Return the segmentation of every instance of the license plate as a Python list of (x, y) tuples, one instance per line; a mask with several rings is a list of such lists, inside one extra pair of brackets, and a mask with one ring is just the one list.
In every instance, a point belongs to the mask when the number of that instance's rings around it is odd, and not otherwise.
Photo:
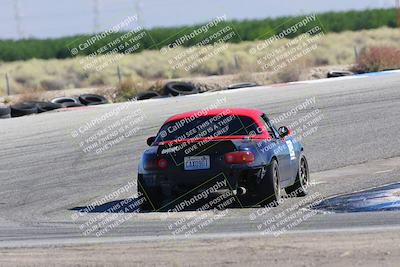
[(184, 157), (184, 170), (190, 170), (209, 169), (210, 167), (210, 158), (207, 154), (206, 156), (198, 156)]

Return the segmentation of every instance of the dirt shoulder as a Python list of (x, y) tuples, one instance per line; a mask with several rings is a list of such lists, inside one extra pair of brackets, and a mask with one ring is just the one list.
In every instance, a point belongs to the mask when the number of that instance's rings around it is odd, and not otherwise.
[(400, 232), (396, 230), (360, 233), (351, 232), (292, 234), (288, 234), (276, 237), (272, 236), (262, 237), (217, 239), (129, 243), (121, 244), (103, 244), (51, 247), (43, 248), (12, 248), (0, 250), (0, 262), (2, 266), (28, 265), (33, 266), (45, 266), (49, 265), (74, 266), (209, 266), (213, 265), (222, 266), (264, 266), (268, 265), (291, 266), (397, 266), (400, 261)]

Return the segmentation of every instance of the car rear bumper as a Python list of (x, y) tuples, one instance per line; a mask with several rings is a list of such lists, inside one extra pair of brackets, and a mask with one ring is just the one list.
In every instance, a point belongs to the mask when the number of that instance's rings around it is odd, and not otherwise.
[(229, 190), (232, 191), (237, 190), (238, 187), (249, 187), (249, 181), (255, 181), (255, 174), (259, 168), (255, 167), (249, 167), (245, 168), (239, 168), (224, 170), (218, 172), (196, 171), (190, 171), (182, 173), (155, 173), (139, 174), (139, 181), (143, 186), (149, 190), (156, 190), (166, 196), (176, 196), (184, 194), (201, 192), (202, 191), (211, 190), (216, 192)]

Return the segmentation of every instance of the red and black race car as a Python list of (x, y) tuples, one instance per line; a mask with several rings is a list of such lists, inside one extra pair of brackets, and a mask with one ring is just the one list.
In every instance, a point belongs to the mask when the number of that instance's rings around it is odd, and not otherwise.
[[(139, 164), (138, 173), (138, 194), (144, 196), (145, 200), (143, 206), (152, 210), (158, 210), (174, 203), (181, 201), (190, 193), (194, 194), (206, 191), (215, 193), (228, 191), (240, 201), (252, 205), (263, 205), (273, 202), (278, 202), (281, 197), (281, 191), (284, 187), (286, 192), (293, 195), (304, 196), (307, 192), (307, 188), (310, 181), (307, 161), (301, 144), (292, 137), (290, 129), (284, 126), (276, 129), (264, 112), (254, 109), (232, 108), (193, 111), (173, 116), (166, 120), (156, 136), (148, 138), (147, 143), (150, 147), (144, 151)], [(190, 204), (185, 201), (185, 206), (189, 208)]]

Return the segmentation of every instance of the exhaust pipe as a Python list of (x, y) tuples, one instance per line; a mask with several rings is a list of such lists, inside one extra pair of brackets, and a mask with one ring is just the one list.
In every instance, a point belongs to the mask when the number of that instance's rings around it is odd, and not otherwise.
[(238, 195), (242, 195), (246, 194), (247, 191), (246, 188), (242, 187), (238, 187), (236, 191), (237, 196)]

